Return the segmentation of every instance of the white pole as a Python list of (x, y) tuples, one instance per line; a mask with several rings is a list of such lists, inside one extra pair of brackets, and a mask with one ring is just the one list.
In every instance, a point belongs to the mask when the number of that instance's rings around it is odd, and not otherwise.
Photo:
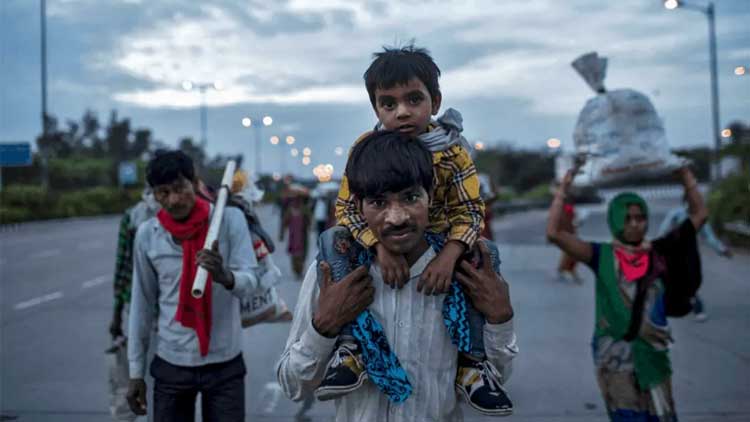
[[(236, 161), (230, 160), (227, 164), (225, 170), (212, 215), (209, 228), (204, 245), (204, 249), (210, 249), (213, 242), (217, 239), (223, 216), (224, 209), (227, 199), (232, 180), (236, 167)], [(194, 298), (201, 298), (204, 294), (208, 273), (204, 268), (199, 266), (195, 277), (191, 292)]]

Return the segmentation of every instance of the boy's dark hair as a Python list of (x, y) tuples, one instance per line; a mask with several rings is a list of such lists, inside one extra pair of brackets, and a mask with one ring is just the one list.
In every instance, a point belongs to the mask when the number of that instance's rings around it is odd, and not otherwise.
[(433, 178), (432, 155), (425, 145), (417, 139), (408, 137), (392, 131), (377, 131), (368, 135), (354, 146), (348, 160), (345, 172), (351, 193), (359, 200), (380, 195), (389, 192), (397, 192), (415, 185), (421, 185), (429, 195), (433, 186)]
[(181, 175), (186, 179), (192, 182), (196, 180), (193, 161), (185, 152), (179, 151), (157, 151), (154, 157), (149, 162), (146, 169), (146, 178), (148, 183), (152, 188), (161, 185), (173, 183)]
[(422, 81), (426, 87), (433, 101), (440, 95), (439, 82), (440, 70), (430, 55), (429, 51), (424, 48), (418, 48), (410, 44), (399, 48), (383, 47), (383, 52), (373, 54), (374, 60), (363, 75), (372, 106), (376, 108), (375, 89), (389, 89), (397, 85), (405, 84), (415, 77)]

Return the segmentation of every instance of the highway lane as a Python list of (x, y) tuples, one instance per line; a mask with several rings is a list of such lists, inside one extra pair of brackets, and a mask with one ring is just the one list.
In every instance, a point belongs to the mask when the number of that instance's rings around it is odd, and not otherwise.
[[(19, 421), (107, 421), (106, 370), (103, 351), (109, 344), (107, 329), (112, 310), (112, 275), (118, 218), (104, 218), (30, 225), (0, 233), (0, 287), (2, 319), (0, 326), (0, 414), (19, 416)], [(521, 350), (508, 388), (517, 406), (515, 421), (603, 421), (603, 410), (594, 379), (589, 346), (593, 314), (593, 278), (586, 268), (579, 269), (585, 280), (582, 286), (558, 282), (555, 273), (558, 251), (544, 240), (545, 211), (532, 211), (495, 220), (495, 230), (516, 313), (516, 324)], [(675, 393), (682, 421), (750, 420), (750, 405), (746, 400), (750, 385), (750, 337), (742, 334), (750, 321), (750, 284), (745, 280), (750, 266), (750, 256), (743, 252), (729, 262), (704, 249), (705, 284), (702, 292), (711, 318), (703, 324), (688, 318), (673, 321), (676, 343), (674, 347)], [(288, 324), (265, 324), (243, 331), (244, 357), (248, 367), (247, 388), (248, 421), (291, 421), (301, 405), (286, 400), (275, 383), (274, 366), (286, 339)], [(602, 207), (593, 207), (581, 235), (595, 239), (607, 239)], [(281, 295), (294, 307), (299, 283), (288, 278), (279, 287)], [(330, 420), (333, 410), (331, 403), (316, 403), (309, 413), (314, 420)], [(270, 233), (277, 234), (279, 217), (272, 208), (264, 208), (261, 213)], [(282, 244), (274, 255), (284, 274), (291, 274)], [(465, 410), (466, 420), (496, 420), (478, 417), (471, 410)], [(652, 226), (658, 224), (658, 206)]]

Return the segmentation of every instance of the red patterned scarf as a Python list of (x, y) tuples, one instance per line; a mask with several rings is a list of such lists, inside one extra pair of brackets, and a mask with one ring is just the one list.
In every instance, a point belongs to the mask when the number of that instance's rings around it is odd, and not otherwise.
[(195, 330), (198, 339), (201, 357), (207, 355), (209, 347), (212, 311), (211, 307), (212, 301), (211, 287), (212, 283), (210, 273), (206, 283), (204, 295), (199, 299), (193, 297), (191, 293), (192, 286), (197, 270), (196, 255), (203, 248), (209, 225), (210, 206), (208, 202), (196, 196), (196, 202), (188, 218), (183, 221), (176, 221), (163, 209), (158, 212), (157, 217), (162, 226), (175, 238), (181, 241), (183, 255), (178, 304), (175, 319), (184, 326)]
[(645, 275), (649, 267), (651, 245), (647, 241), (636, 247), (625, 245), (618, 241), (614, 241), (613, 244), (615, 257), (617, 261), (620, 271), (623, 275), (626, 281), (631, 282), (635, 281)]

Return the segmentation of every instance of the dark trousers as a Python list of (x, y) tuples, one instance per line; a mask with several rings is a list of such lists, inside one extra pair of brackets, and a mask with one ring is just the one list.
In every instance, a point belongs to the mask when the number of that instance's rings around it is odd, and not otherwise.
[(176, 366), (155, 355), (150, 367), (150, 372), (155, 381), (153, 396), (153, 404), (154, 422), (194, 422), (196, 395), (201, 392), (202, 417), (204, 422), (245, 422), (245, 396), (244, 377), (247, 371), (241, 354), (229, 361), (195, 367)]

